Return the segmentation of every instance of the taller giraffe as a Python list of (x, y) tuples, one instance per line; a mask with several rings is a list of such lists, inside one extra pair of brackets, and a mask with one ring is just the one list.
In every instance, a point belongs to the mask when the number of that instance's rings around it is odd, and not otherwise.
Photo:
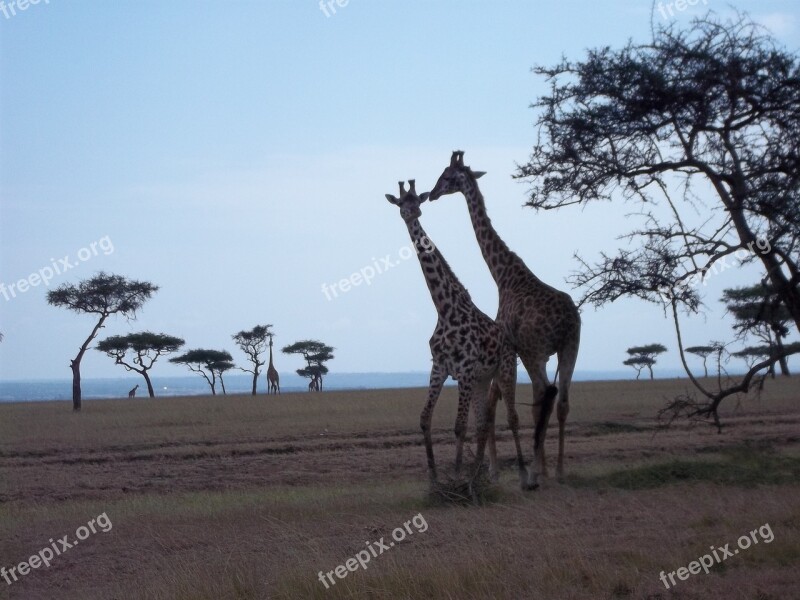
[[(495, 230), (487, 214), (484, 201), (476, 180), (482, 176), (484, 172), (473, 172), (463, 161), (463, 151), (454, 151), (449, 166), (444, 170), (430, 194), (430, 199), (435, 200), (443, 195), (461, 192), (466, 199), (473, 228), (483, 256), (498, 287), (499, 303), (497, 319), (519, 356), (533, 383), (533, 395), (535, 430), (534, 439), (535, 465), (531, 483), (536, 484), (537, 470), (547, 476), (544, 446), (547, 427), (553, 406), (553, 396), (558, 395), (557, 410), (559, 429), (557, 476), (563, 478), (564, 430), (569, 408), (569, 389), (579, 349), (581, 320), (578, 310), (570, 296), (544, 283), (533, 274), (518, 255), (511, 251)], [(546, 364), (552, 354), (557, 354), (557, 390), (548, 385)]]
[(267, 394), (280, 394), (279, 375), (273, 364), (273, 347), (272, 334), (270, 334), (269, 345), (269, 362), (267, 372), (268, 385)]
[(526, 472), (518, 434), (518, 418), (514, 405), (514, 382), (516, 358), (513, 348), (508, 343), (500, 327), (474, 305), (468, 292), (457, 278), (440, 252), (431, 242), (419, 222), (421, 214), (420, 206), (428, 197), (428, 192), (417, 196), (414, 180), (409, 180), (410, 191), (406, 192), (404, 182), (399, 182), (399, 198), (386, 193), (387, 200), (398, 206), (417, 254), (423, 274), (438, 315), (437, 325), (429, 343), (433, 360), (427, 402), (420, 416), (420, 422), (424, 437), (430, 481), (435, 484), (437, 477), (431, 435), (431, 423), (432, 413), (446, 379), (450, 376), (458, 382), (459, 398), (455, 434), (457, 439), (455, 468), (457, 475), (460, 470), (470, 404), (474, 405), (478, 444), (475, 466), (480, 467), (488, 437), (489, 445), (490, 473), (494, 479), (497, 475), (497, 464), (494, 434), (494, 404), (489, 404), (489, 388), (493, 379), (503, 384), (502, 393), (506, 400), (509, 425), (515, 440), (520, 478), (523, 487), (527, 486)]

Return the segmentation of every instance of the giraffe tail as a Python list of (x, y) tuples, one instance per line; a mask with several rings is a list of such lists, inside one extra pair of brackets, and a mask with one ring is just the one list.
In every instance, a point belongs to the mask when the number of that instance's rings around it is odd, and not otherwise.
[(547, 426), (547, 417), (551, 411), (556, 397), (558, 393), (558, 389), (555, 385), (551, 385), (546, 388), (541, 405), (541, 409), (538, 417), (536, 421), (536, 425), (534, 434), (537, 448), (539, 445), (538, 440), (543, 440), (543, 434), (546, 430)]

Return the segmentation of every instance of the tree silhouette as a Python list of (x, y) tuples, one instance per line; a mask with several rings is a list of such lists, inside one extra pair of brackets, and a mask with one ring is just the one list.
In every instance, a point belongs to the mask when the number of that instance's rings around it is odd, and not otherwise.
[[(169, 359), (171, 363), (186, 365), (192, 371), (198, 373), (206, 380), (210, 387), (212, 395), (216, 395), (216, 380), (218, 376), (222, 381), (222, 374), (226, 371), (234, 367), (232, 361), (232, 357), (227, 351), (223, 351), (208, 349), (192, 349), (180, 356)], [(223, 380), (223, 393), (225, 393)]]
[(282, 352), (289, 354), (301, 354), (306, 362), (306, 367), (296, 370), (297, 374), (301, 376), (317, 382), (316, 390), (321, 392), (323, 375), (326, 375), (329, 371), (327, 367), (324, 363), (334, 358), (333, 352), (334, 348), (316, 340), (303, 340), (287, 346), (282, 349)]
[(697, 355), (701, 357), (703, 361), (704, 372), (704, 376), (708, 378), (707, 361), (707, 357), (715, 352), (715, 347), (711, 346), (693, 346), (685, 349), (686, 352), (691, 353)]
[(649, 371), (651, 381), (654, 377), (652, 366), (656, 364), (656, 356), (667, 351), (667, 348), (658, 343), (641, 346), (628, 348), (626, 352), (629, 354), (630, 358), (624, 361), (624, 365), (634, 367), (637, 371), (637, 381), (642, 370), (646, 367)]
[[(185, 343), (183, 339), (165, 334), (146, 331), (122, 336), (112, 336), (100, 341), (95, 349), (106, 354), (115, 360), (116, 364), (123, 365), (127, 371), (134, 371), (143, 376), (146, 382), (148, 393), (151, 398), (155, 397), (154, 390), (148, 372), (160, 356), (177, 351)], [(128, 351), (134, 352), (130, 363), (126, 357)]]
[[(579, 257), (580, 268), (571, 281), (585, 290), (582, 301), (600, 306), (624, 297), (636, 297), (671, 309), (677, 335), (680, 339), (678, 308), (697, 313), (702, 303), (697, 286), (708, 277), (725, 270), (735, 258), (739, 264), (760, 263), (763, 276), (789, 311), (796, 328), (800, 330), (800, 165), (800, 61), (746, 16), (723, 22), (710, 15), (682, 31), (677, 23), (656, 29), (652, 41), (640, 44), (630, 42), (620, 50), (605, 48), (590, 50), (584, 60), (573, 62), (566, 59), (552, 67), (537, 67), (534, 71), (550, 80), (550, 92), (534, 103), (539, 112), (535, 144), (528, 162), (519, 167), (515, 176), (530, 182), (529, 206), (543, 210), (600, 201), (636, 203), (639, 221), (626, 236), (629, 246), (591, 262)], [(691, 375), (679, 342), (681, 358), (691, 380), (706, 400), (678, 407), (688, 416), (712, 416), (718, 425), (717, 407), (725, 397), (747, 391), (753, 375), (770, 364), (758, 363), (736, 384), (716, 391), (707, 389)], [(708, 218), (693, 218), (700, 212)]]
[(148, 282), (131, 280), (122, 276), (100, 272), (91, 277), (76, 284), (64, 284), (47, 292), (47, 302), (54, 306), (67, 308), (78, 313), (97, 315), (97, 321), (89, 335), (79, 348), (78, 355), (69, 363), (73, 376), (73, 411), (81, 411), (81, 381), (80, 364), (86, 351), (103, 326), (108, 317), (115, 314), (121, 314), (130, 319), (135, 319), (137, 310), (160, 288)]
[(655, 359), (643, 356), (633, 356), (623, 361), (624, 365), (633, 367), (636, 371), (636, 379), (639, 380), (641, 372), (645, 367), (650, 368), (651, 372), (651, 380), (652, 378), (652, 365), (655, 364)]
[(267, 350), (270, 336), (272, 335), (270, 329), (273, 325), (258, 325), (247, 331), (241, 331), (231, 337), (239, 347), (247, 356), (248, 360), (254, 365), (252, 369), (239, 368), (243, 371), (248, 372), (253, 374), (252, 388), (252, 395), (256, 395), (257, 391), (257, 383), (260, 372), (260, 367), (264, 365), (265, 361), (261, 359), (261, 355)]
[[(735, 320), (734, 329), (737, 333), (737, 338), (744, 340), (751, 335), (763, 341), (770, 350), (763, 358), (777, 357), (783, 376), (790, 376), (786, 351), (783, 341), (789, 332), (787, 325), (792, 322), (791, 316), (779, 297), (770, 285), (757, 285), (727, 289), (723, 291), (722, 301)], [(769, 370), (774, 375), (774, 363)]]

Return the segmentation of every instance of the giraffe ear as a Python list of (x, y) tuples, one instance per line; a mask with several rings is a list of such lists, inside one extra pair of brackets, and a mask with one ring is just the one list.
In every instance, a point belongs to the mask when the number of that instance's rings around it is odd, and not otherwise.
[(475, 179), (479, 179), (480, 178), (487, 173), (485, 172), (473, 172), (473, 175)]
[(421, 202), (427, 201), (430, 195), (430, 193), (429, 192), (425, 192), (421, 194), (419, 196)]
[(390, 194), (385, 194), (386, 199), (391, 203), (397, 205), (399, 201), (396, 197)]

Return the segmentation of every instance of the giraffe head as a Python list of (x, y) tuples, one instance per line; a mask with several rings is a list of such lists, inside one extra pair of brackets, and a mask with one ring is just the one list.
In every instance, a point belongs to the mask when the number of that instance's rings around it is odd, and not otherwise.
[(429, 198), (429, 192), (424, 192), (418, 195), (415, 189), (415, 180), (408, 180), (409, 190), (405, 191), (405, 182), (402, 181), (398, 182), (399, 190), (399, 198), (389, 194), (385, 195), (388, 201), (393, 204), (397, 205), (400, 209), (401, 216), (407, 223), (419, 218), (421, 215), (420, 205)]
[(437, 181), (433, 189), (430, 193), (430, 199), (435, 200), (444, 195), (462, 192), (466, 183), (472, 179), (475, 180), (483, 176), (485, 172), (473, 172), (470, 167), (464, 165), (463, 158), (464, 152), (456, 150), (452, 154), (450, 164), (443, 172)]

